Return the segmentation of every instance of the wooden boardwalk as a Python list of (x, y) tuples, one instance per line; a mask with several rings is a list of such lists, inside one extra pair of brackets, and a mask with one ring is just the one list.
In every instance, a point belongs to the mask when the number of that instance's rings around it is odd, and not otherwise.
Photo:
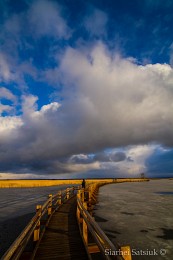
[(38, 247), (36, 254), (34, 259), (42, 260), (43, 259), (63, 259), (61, 260), (72, 259), (76, 260), (79, 259), (89, 259), (85, 249), (80, 233), (76, 217), (76, 208), (77, 204), (76, 200), (76, 196), (73, 197), (60, 206), (57, 210), (52, 216)]
[[(93, 183), (86, 188), (86, 189), (78, 187), (76, 188), (70, 187), (53, 195), (49, 194), (48, 198), (43, 205), (36, 205), (36, 213), (21, 233), (5, 253), (1, 259), (6, 260), (18, 260), (16, 259), (25, 260), (51, 260), (58, 259), (62, 260), (103, 259), (112, 260), (110, 259), (123, 260), (131, 260), (131, 252), (129, 246), (121, 246), (117, 243), (114, 245), (95, 221), (92, 215), (93, 206), (96, 202), (97, 191), (100, 186), (107, 184), (107, 182), (102, 182), (98, 183)], [(105, 250), (109, 250), (112, 252), (119, 250), (127, 253), (115, 256), (105, 254)], [(74, 195), (77, 191), (77, 195)]]

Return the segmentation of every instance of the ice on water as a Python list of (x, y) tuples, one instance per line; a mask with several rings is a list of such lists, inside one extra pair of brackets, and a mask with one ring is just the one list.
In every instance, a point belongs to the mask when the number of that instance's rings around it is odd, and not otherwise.
[[(162, 180), (152, 180), (148, 182), (126, 183), (106, 185), (100, 188), (99, 195), (99, 202), (95, 207), (94, 213), (99, 224), (113, 242), (117, 242), (123, 245), (129, 245), (133, 248), (139, 250), (157, 250), (158, 254), (157, 256), (133, 256), (133, 259), (138, 259), (147, 260), (151, 259), (160, 260), (166, 259), (171, 260), (173, 259), (173, 180), (164, 179)], [(166, 249), (166, 255), (164, 256), (160, 255), (160, 249)]]

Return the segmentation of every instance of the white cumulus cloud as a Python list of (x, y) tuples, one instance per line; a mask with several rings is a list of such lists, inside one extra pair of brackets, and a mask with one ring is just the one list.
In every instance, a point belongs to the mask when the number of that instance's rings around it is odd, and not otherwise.
[[(61, 94), (63, 98), (61, 104), (57, 102), (51, 103), (44, 106), (38, 111), (37, 103), (37, 97), (31, 95), (23, 97), (23, 113), (20, 118), (8, 119), (15, 126), (11, 133), (12, 138), (3, 138), (2, 149), (0, 152), (0, 161), (4, 168), (8, 165), (9, 160), (14, 161), (14, 167), (24, 167), (29, 164), (32, 170), (47, 170), (51, 172), (63, 172), (85, 168), (90, 166), (95, 167), (107, 167), (109, 163), (113, 166), (120, 167), (119, 159), (113, 158), (116, 162), (105, 162), (100, 166), (88, 162), (88, 165), (82, 166), (68, 160), (71, 156), (76, 155), (92, 153), (96, 153), (109, 147), (117, 147), (129, 145), (140, 145), (154, 142), (157, 143), (162, 143), (169, 146), (173, 146), (173, 90), (172, 84), (173, 74), (173, 69), (167, 64), (149, 64), (144, 66), (138, 65), (131, 59), (126, 59), (115, 53), (111, 53), (102, 43), (98, 43), (94, 47), (87, 49), (80, 49), (68, 48), (60, 61), (60, 66), (54, 70), (49, 72), (56, 77), (58, 71), (58, 78), (64, 86)], [(140, 163), (139, 156), (135, 166), (144, 165), (144, 158)], [(124, 164), (126, 169), (130, 166), (130, 161), (128, 166)], [(82, 161), (80, 157), (77, 161)], [(145, 149), (143, 147), (142, 155)]]

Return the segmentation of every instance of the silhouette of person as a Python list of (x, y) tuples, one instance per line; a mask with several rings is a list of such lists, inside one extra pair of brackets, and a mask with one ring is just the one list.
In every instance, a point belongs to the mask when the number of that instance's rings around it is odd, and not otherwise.
[(82, 184), (82, 188), (86, 189), (85, 188), (85, 179), (83, 179)]

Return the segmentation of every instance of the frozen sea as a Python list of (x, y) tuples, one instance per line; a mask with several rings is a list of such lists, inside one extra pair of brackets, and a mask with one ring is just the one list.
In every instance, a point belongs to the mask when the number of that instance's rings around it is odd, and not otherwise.
[[(95, 218), (98, 223), (105, 232), (112, 242), (122, 245), (130, 245), (133, 254), (132, 258), (138, 260), (172, 260), (173, 258), (173, 180), (163, 179), (161, 180), (152, 180), (148, 182), (124, 183), (112, 184), (104, 186), (99, 189), (98, 202), (94, 211)], [(150, 254), (155, 254), (154, 257)], [(141, 253), (142, 255), (136, 255)], [(149, 254), (151, 255), (144, 255), (145, 254)]]

